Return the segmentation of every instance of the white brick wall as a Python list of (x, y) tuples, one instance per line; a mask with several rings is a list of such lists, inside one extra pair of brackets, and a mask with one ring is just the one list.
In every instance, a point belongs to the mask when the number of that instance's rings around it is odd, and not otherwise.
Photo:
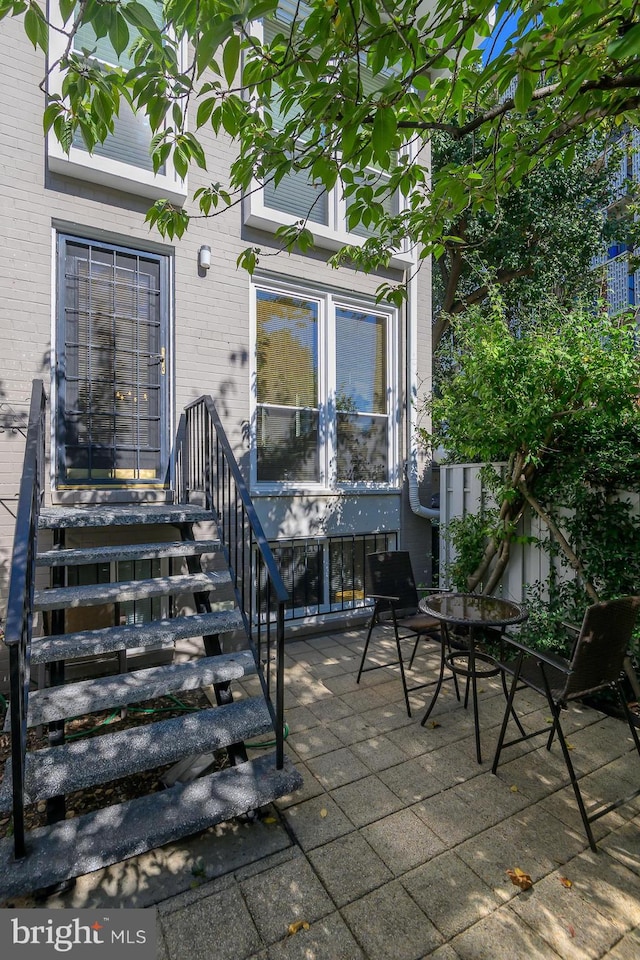
[[(44, 73), (43, 59), (25, 40), (20, 23), (6, 18), (0, 25), (0, 83), (4, 94), (0, 127), (0, 397), (27, 399), (32, 378), (43, 377), (48, 394), (51, 384), (49, 364), (52, 324), (52, 234), (55, 227), (89, 238), (102, 238), (133, 246), (141, 245), (175, 255), (175, 345), (173, 372), (177, 412), (202, 393), (210, 393), (219, 406), (220, 413), (239, 457), (246, 452), (241, 426), (249, 417), (251, 375), (248, 274), (236, 268), (236, 258), (248, 244), (257, 244), (267, 253), (276, 250), (271, 236), (243, 227), (241, 205), (208, 220), (194, 220), (183, 241), (166, 242), (143, 223), (148, 202), (143, 198), (48, 172), (42, 126), (43, 96), (37, 86)], [(329, 269), (321, 252), (310, 255), (267, 257), (262, 263), (277, 275), (325, 284), (347, 291), (372, 295), (380, 280), (348, 269)], [(10, 511), (17, 489), (22, 451), (22, 439), (0, 433), (0, 608), (5, 595), (13, 522)], [(189, 190), (223, 178), (235, 151), (226, 137), (215, 138), (212, 133), (205, 141), (210, 173), (194, 169), (189, 175)], [(401, 498), (396, 494), (386, 498), (361, 499), (359, 521), (363, 528), (376, 529), (381, 515), (400, 517)], [(424, 372), (430, 369), (430, 311), (428, 270), (420, 271), (421, 334), (418, 359)], [(429, 525), (406, 510), (406, 495), (402, 537), (422, 554)], [(211, 246), (212, 267), (204, 278), (198, 275), (197, 252), (202, 243)], [(406, 388), (406, 362), (400, 350), (400, 374), (404, 392)], [(335, 502), (331, 511), (339, 528), (342, 515)], [(260, 512), (266, 519), (269, 505), (265, 504)], [(406, 446), (406, 430), (401, 429), (402, 444)]]

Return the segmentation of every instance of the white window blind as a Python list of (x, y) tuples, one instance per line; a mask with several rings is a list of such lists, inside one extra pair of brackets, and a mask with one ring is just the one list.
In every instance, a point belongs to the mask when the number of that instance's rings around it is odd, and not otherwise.
[[(122, 100), (119, 115), (115, 120), (114, 132), (102, 143), (95, 144), (93, 151), (95, 155), (123, 162), (150, 171), (154, 170), (149, 150), (152, 134), (147, 118), (142, 112), (136, 113)], [(85, 52), (95, 59), (107, 65), (119, 65), (126, 69), (134, 65), (131, 53), (131, 46), (139, 35), (138, 31), (130, 25), (130, 42), (128, 48), (118, 57), (107, 35), (97, 39), (93, 26), (83, 24), (75, 35), (73, 43), (75, 53)], [(150, 13), (159, 27), (162, 23), (162, 3), (157, 0), (139, 0)], [(86, 147), (79, 131), (76, 131), (72, 146), (86, 151)], [(166, 169), (162, 167), (157, 173), (164, 174)]]
[(387, 318), (338, 307), (336, 311), (336, 351), (337, 477), (339, 481), (370, 481), (385, 482), (388, 477), (388, 409), (387, 386)]

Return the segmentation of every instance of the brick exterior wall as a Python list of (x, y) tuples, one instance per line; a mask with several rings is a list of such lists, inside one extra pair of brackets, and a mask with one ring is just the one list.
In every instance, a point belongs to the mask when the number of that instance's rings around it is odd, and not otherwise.
[[(174, 263), (173, 357), (167, 373), (173, 378), (175, 411), (205, 392), (215, 399), (243, 469), (249, 460), (245, 428), (250, 415), (252, 363), (250, 352), (250, 279), (245, 272), (236, 268), (236, 258), (248, 244), (258, 244), (266, 254), (277, 250), (272, 236), (243, 226), (241, 204), (207, 221), (194, 219), (184, 239), (167, 244), (143, 222), (150, 200), (114, 190), (48, 171), (42, 125), (44, 98), (37, 85), (44, 75), (44, 61), (25, 39), (20, 23), (7, 19), (0, 24), (0, 81), (4, 102), (0, 118), (0, 366), (0, 415), (11, 409), (24, 412), (32, 378), (42, 377), (48, 394), (51, 388), (50, 352), (54, 313), (54, 233), (57, 228), (84, 237), (173, 255)], [(428, 561), (430, 538), (429, 524), (411, 514), (405, 489), (383, 496), (352, 498), (326, 497), (320, 505), (313, 497), (255, 500), (271, 538), (288, 531), (294, 516), (304, 533), (341, 533), (346, 522), (361, 531), (402, 527), (401, 544), (413, 550), (419, 580)], [(23, 449), (23, 435), (6, 428), (0, 416), (0, 614), (6, 591), (15, 507)], [(345, 292), (372, 295), (381, 278), (329, 267), (321, 250), (308, 255), (270, 256), (262, 260), (272, 275), (324, 285)], [(225, 134), (215, 139), (213, 132), (205, 141), (209, 165), (208, 174), (195, 168), (189, 175), (189, 193), (212, 180), (223, 180), (235, 150)], [(419, 369), (430, 371), (430, 275), (425, 267), (419, 277)], [(406, 414), (406, 321), (400, 318), (402, 346), (398, 352), (403, 418)], [(202, 243), (211, 246), (211, 268), (204, 277), (198, 273), (197, 252)], [(406, 458), (407, 430), (405, 424), (400, 431), (402, 463)]]

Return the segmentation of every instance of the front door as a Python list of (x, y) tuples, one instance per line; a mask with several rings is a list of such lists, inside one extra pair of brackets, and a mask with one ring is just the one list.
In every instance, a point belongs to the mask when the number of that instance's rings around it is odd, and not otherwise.
[(168, 395), (168, 258), (61, 235), (58, 239), (57, 410), (56, 423), (58, 489), (145, 487), (156, 488), (168, 485), (169, 416)]

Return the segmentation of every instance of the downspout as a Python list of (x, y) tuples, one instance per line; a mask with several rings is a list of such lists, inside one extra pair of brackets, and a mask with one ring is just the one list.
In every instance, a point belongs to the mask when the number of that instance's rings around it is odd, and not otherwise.
[(418, 282), (416, 269), (410, 272), (407, 284), (407, 413), (408, 434), (407, 443), (408, 454), (407, 469), (409, 500), (412, 512), (416, 515), (438, 525), (440, 517), (440, 509), (424, 506), (420, 501), (418, 485), (418, 459), (416, 429), (416, 412), (418, 373)]

